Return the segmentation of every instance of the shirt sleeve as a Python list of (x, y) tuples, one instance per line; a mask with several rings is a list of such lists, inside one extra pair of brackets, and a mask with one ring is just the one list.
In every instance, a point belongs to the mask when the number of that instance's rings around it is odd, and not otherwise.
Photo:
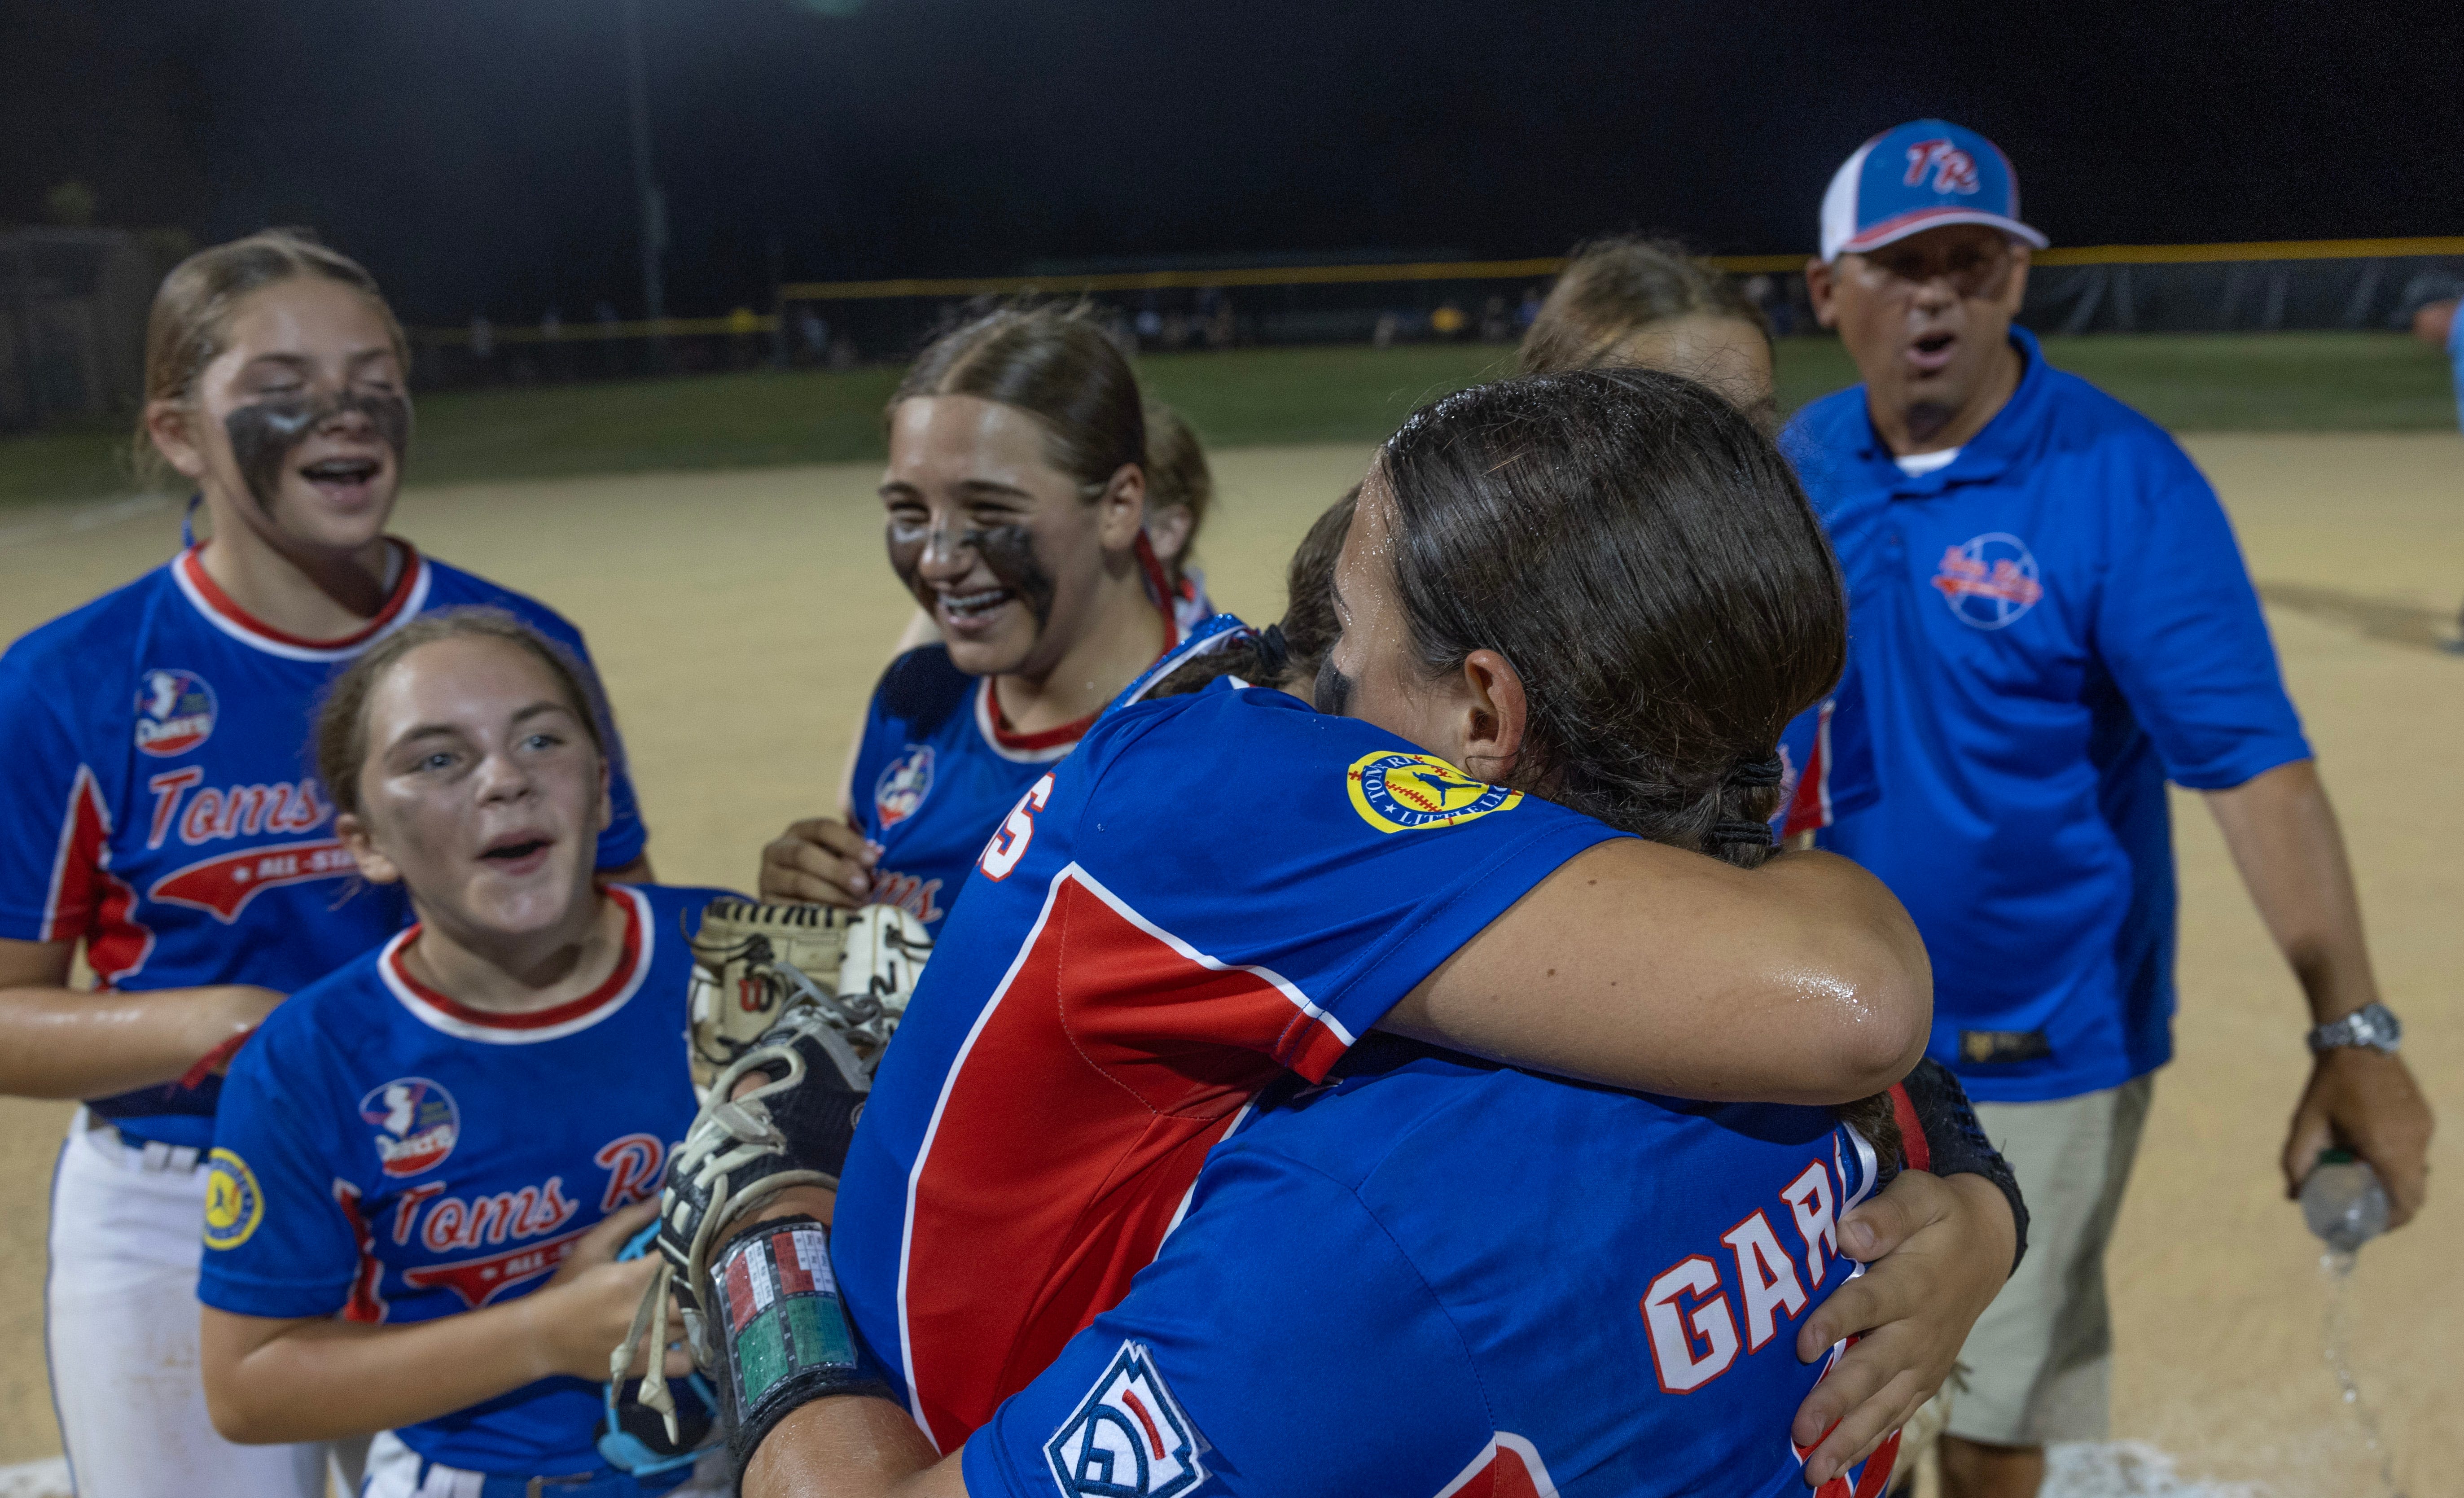
[(289, 1037), (261, 1035), (243, 1047), (224, 1085), (216, 1124), (216, 1144), (209, 1157), (205, 1243), (198, 1294), (204, 1305), (237, 1314), (280, 1319), (329, 1315), (346, 1307), (363, 1260), (352, 1215), (358, 1210), (358, 1193), (309, 1140), (338, 1132), (340, 1119), (312, 1120), (298, 1116), (297, 1110), (314, 1107), (326, 1090), (307, 1077), (278, 1078), (272, 1056)]
[[(1368, 724), (1311, 714), (1280, 693), (1224, 687), (1157, 705), (1153, 733), (1129, 733), (1099, 748), (1073, 815), (1080, 883), (1113, 913), (1069, 925), (1070, 958), (1111, 992), (1165, 995), (1164, 1004), (1082, 1015), (1083, 1023), (1143, 1043), (1145, 1025), (1167, 1045), (1228, 1043), (1258, 1051), (1312, 1079), (1459, 949), (1577, 852), (1624, 834), (1549, 802), (1472, 780)], [(1177, 972), (1191, 963), (1223, 980), (1193, 983), (1158, 970), (1146, 981), (1122, 980), (1147, 956)], [(998, 860), (1005, 845), (999, 834), (984, 858)]]
[(2285, 690), (2260, 606), (2223, 508), (2206, 480), (2179, 449), (2160, 436), (2152, 439), (2160, 448), (2131, 472), (2134, 492), (2118, 507), (2112, 563), (2099, 600), (2096, 632), (2100, 654), (2139, 722), (2147, 730), (2171, 781), (2194, 790), (2225, 789), (2311, 753)]
[(32, 690), (16, 660), (0, 662), (0, 760), (8, 769), (0, 778), (0, 938), (27, 941), (68, 941), (85, 935), (108, 892), (104, 862), (111, 825), (111, 809), (72, 732), (45, 694)]
[[(1087, 1493), (1140, 1495), (1438, 1493), (1486, 1451), (1493, 1422), (1464, 1342), (1412, 1264), (1356, 1196), (1317, 1172), (1265, 1152), (1228, 1152), (1212, 1162), (1188, 1217), (1120, 1305), (1100, 1317), (965, 1443), (962, 1468), (971, 1498), (1068, 1498)], [(1340, 1293), (1320, 1293), (1339, 1274)]]
[(1787, 800), (1772, 820), (1776, 840), (1831, 826), (1840, 818), (1867, 808), (1881, 800), (1881, 792), (1871, 736), (1872, 722), (1853, 651), (1838, 684), (1830, 696), (1789, 722), (1779, 740), (1791, 776)]

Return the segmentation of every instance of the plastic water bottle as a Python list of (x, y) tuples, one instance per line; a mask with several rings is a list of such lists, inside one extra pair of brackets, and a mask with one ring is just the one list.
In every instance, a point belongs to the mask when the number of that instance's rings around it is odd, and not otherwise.
[(2370, 1166), (2344, 1150), (2323, 1150), (2299, 1193), (2300, 1205), (2309, 1229), (2332, 1249), (2347, 1255), (2387, 1229), (2388, 1219), (2388, 1201), (2385, 1189)]

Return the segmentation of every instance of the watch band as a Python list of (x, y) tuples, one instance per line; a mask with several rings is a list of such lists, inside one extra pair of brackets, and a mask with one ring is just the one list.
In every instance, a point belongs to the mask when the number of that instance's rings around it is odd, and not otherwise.
[(2403, 1027), (2395, 1015), (2383, 1004), (2374, 1002), (2336, 1021), (2313, 1027), (2306, 1038), (2315, 1054), (2341, 1047), (2367, 1046), (2388, 1055), (2397, 1054)]

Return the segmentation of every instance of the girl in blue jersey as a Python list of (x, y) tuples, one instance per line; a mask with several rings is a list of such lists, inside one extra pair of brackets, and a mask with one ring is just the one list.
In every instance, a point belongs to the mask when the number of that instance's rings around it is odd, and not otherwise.
[(940, 636), (894, 660), (876, 690), (861, 735), (843, 818), (799, 821), (764, 849), (759, 884), (764, 898), (840, 905), (896, 903), (937, 931), (985, 837), (1021, 792), (1077, 743), (1100, 709), (1181, 636), (1176, 586), (1149, 541), (1149, 430), (1137, 384), (1119, 349), (1089, 320), (1047, 309), (997, 312), (937, 340), (912, 368), (888, 406), (889, 460), (882, 486), (891, 562)]
[(594, 1449), (609, 1353), (625, 1336), (652, 1264), (610, 1259), (653, 1209), (669, 1146), (690, 1124), (696, 1103), (680, 1047), (693, 958), (683, 934), (714, 892), (603, 884), (592, 870), (597, 837), (612, 818), (603, 716), (579, 667), (538, 632), (495, 610), (464, 610), (418, 620), (375, 647), (340, 678), (317, 726), (318, 760), (361, 877), (406, 892), (418, 923), (277, 1008), (231, 1068), (209, 1176), (202, 1297), (204, 1386), (218, 1429), (236, 1442), (312, 1442), (381, 1430), (368, 1459), (365, 1498), (538, 1488), (624, 1498), (677, 1487), (689, 1466), (639, 1481), (610, 1467)]
[[(334, 834), (328, 795), (301, 757), (301, 727), (335, 669), (424, 610), (478, 603), (509, 609), (581, 656), (581, 634), (540, 604), (431, 560), (386, 533), (411, 429), (406, 341), (366, 271), (298, 231), (272, 231), (198, 253), (166, 276), (149, 315), (142, 444), (196, 490), (211, 534), (153, 572), (16, 641), (0, 662), (0, 1092), (87, 1101), (72, 1126), (51, 1196), (46, 1335), (53, 1390), (74, 1477), (89, 1495), (179, 1491), (323, 1494), (320, 1450), (238, 1447), (214, 1435), (194, 1373), (196, 1235), (223, 1056), (282, 999), (400, 929), (404, 907), (390, 890), (349, 892), (350, 860)], [(596, 847), (603, 869), (641, 873), (645, 834), (613, 741), (612, 821)], [(91, 992), (68, 986), (78, 949), (98, 981)]]

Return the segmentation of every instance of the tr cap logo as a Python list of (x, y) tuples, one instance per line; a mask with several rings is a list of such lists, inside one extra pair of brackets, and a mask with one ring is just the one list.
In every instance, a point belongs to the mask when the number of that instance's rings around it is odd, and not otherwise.
[(1347, 776), (1350, 798), (1356, 811), (1370, 825), (1386, 833), (1451, 826), (1519, 804), (1523, 794), (1469, 777), (1437, 757), (1394, 751), (1380, 751), (1362, 756), (1352, 763)]
[(253, 1172), (242, 1157), (227, 1148), (215, 1148), (209, 1157), (204, 1239), (208, 1247), (219, 1250), (234, 1249), (247, 1242), (262, 1222), (265, 1201)]

